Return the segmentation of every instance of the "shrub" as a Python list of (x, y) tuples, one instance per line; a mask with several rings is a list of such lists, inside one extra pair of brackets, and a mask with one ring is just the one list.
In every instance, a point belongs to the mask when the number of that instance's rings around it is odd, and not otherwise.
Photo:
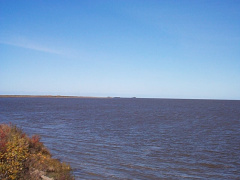
[(58, 160), (52, 158), (50, 153), (44, 145), (40, 141), (40, 136), (35, 135), (30, 138), (22, 132), (22, 130), (13, 125), (0, 124), (0, 179), (10, 180), (21, 179), (31, 179), (35, 180), (40, 179), (44, 175), (53, 178), (57, 180), (68, 180), (74, 179), (71, 173), (71, 169), (69, 165), (62, 163)]

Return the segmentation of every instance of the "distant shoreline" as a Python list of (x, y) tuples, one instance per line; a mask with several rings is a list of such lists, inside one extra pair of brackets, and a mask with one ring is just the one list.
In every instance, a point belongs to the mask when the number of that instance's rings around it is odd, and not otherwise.
[(139, 98), (135, 97), (118, 97), (120, 96), (114, 97), (109, 97), (111, 96), (105, 97), (87, 96), (74, 96), (54, 95), (0, 95), (0, 98), (71, 98), (88, 99), (127, 99), (158, 99), (179, 100), (199, 100), (222, 101), (240, 101), (240, 99), (201, 99), (195, 98), (197, 99), (192, 98), (188, 99), (182, 98), (149, 98), (143, 97)]
[(69, 96), (53, 95), (0, 95), (0, 98), (95, 98), (102, 99), (115, 98), (113, 97), (101, 97), (85, 96)]

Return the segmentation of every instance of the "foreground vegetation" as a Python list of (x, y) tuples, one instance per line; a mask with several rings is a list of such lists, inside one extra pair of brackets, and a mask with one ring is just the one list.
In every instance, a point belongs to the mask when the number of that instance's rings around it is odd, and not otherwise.
[(35, 135), (30, 138), (20, 129), (13, 125), (1, 124), (0, 127), (0, 179), (5, 180), (15, 180), (13, 179), (22, 180), (53, 180), (70, 180), (74, 179), (71, 173), (71, 169), (69, 165), (62, 163), (58, 160), (52, 158), (50, 152), (46, 148), (40, 141), (39, 136)]

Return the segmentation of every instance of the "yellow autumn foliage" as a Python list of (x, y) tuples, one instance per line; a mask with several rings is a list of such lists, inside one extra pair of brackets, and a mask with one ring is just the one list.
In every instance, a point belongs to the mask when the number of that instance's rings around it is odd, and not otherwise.
[(30, 138), (23, 133), (20, 129), (15, 126), (11, 125), (2, 124), (0, 127), (0, 179), (4, 180), (29, 179), (29, 180), (34, 179), (34, 180), (41, 179), (41, 175), (46, 175), (55, 179), (63, 180), (64, 179), (74, 179), (71, 174), (71, 170), (70, 166), (60, 162), (59, 160), (53, 159), (52, 160), (51, 155), (44, 145), (38, 140), (40, 140), (39, 136), (34, 136)]

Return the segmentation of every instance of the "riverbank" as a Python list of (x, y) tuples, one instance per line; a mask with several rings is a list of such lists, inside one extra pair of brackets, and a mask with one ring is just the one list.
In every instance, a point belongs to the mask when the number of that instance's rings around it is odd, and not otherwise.
[(20, 129), (13, 125), (1, 124), (0, 127), (0, 179), (7, 180), (21, 179), (38, 180), (73, 180), (74, 178), (71, 174), (71, 167), (65, 163), (63, 163), (56, 159), (53, 159), (49, 151), (40, 141), (40, 137), (36, 135), (29, 137)]

